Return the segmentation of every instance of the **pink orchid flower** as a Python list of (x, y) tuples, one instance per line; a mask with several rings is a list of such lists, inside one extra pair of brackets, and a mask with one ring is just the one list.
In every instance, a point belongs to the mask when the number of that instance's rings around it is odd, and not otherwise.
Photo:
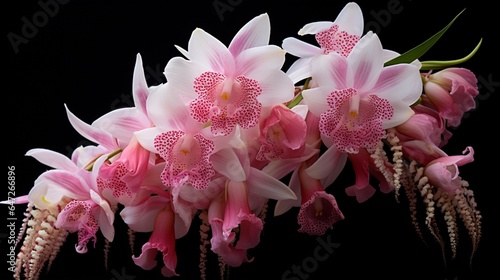
[(141, 199), (139, 195), (142, 183), (146, 176), (149, 166), (150, 152), (142, 147), (138, 142), (134, 136), (130, 141), (129, 145), (120, 153), (119, 158), (112, 162), (106, 161), (99, 170), (99, 176), (97, 179), (97, 183), (100, 193), (109, 200), (124, 205), (132, 204)]
[(258, 245), (260, 241), (260, 235), (263, 228), (263, 222), (251, 210), (248, 202), (247, 187), (246, 182), (228, 181), (226, 185), (225, 196), (223, 194), (212, 202), (208, 212), (208, 216), (212, 231), (211, 247), (213, 252), (219, 255), (223, 260), (227, 264), (234, 267), (240, 266), (243, 262), (249, 262), (253, 259), (248, 259), (247, 254), (248, 250)]
[(198, 28), (194, 30), (190, 38), (187, 51), (180, 50), (188, 58), (174, 57), (168, 62), (165, 71), (166, 78), (171, 85), (170, 89), (174, 92), (181, 94), (189, 104), (190, 114), (197, 122), (208, 125), (214, 135), (228, 135), (238, 126), (246, 129), (256, 126), (259, 122), (262, 107), (266, 107), (290, 101), (293, 97), (294, 88), (293, 83), (290, 79), (281, 69), (285, 60), (285, 51), (275, 45), (268, 45), (270, 32), (269, 18), (267, 14), (262, 14), (249, 21), (235, 36), (228, 47), (214, 37), (203, 30)]
[(176, 243), (176, 239), (180, 237), (176, 235), (176, 222), (177, 216), (174, 211), (171, 203), (172, 199), (165, 192), (165, 195), (159, 195), (151, 196), (142, 203), (132, 206), (128, 206), (123, 209), (120, 214), (126, 224), (133, 230), (139, 232), (152, 232), (148, 241), (142, 247), (141, 253), (138, 257), (134, 256), (132, 257), (135, 264), (146, 270), (150, 270), (157, 266), (156, 257), (158, 253), (162, 253), (163, 266), (161, 270), (163, 276), (167, 277), (178, 276), (175, 270), (177, 264)]
[(135, 133), (138, 140), (144, 148), (159, 156), (166, 164), (161, 176), (164, 185), (168, 187), (179, 187), (188, 183), (198, 189), (204, 189), (215, 174), (210, 157), (214, 151), (215, 145), (214, 141), (209, 138), (213, 135), (205, 132), (204, 125), (197, 122), (190, 116), (188, 108), (179, 95), (169, 90), (171, 85), (168, 83), (159, 87), (149, 97), (147, 103), (148, 112), (155, 127), (146, 128)]
[(432, 103), (437, 109), (442, 117), (447, 120), (449, 125), (455, 127), (460, 124), (463, 114), (468, 111), (475, 108), (476, 104), (474, 99), (479, 93), (476, 76), (469, 69), (452, 67), (444, 69), (432, 74), (423, 75), (425, 94)]
[(435, 159), (446, 155), (441, 149), (447, 142), (451, 136), (451, 132), (446, 129), (444, 121), (441, 117), (438, 112), (426, 106), (420, 104), (414, 107), (415, 114), (412, 116), (405, 122), (400, 125), (395, 127), (397, 136), (403, 149), (404, 154), (408, 159), (416, 161), (424, 165)]
[[(346, 194), (350, 196), (354, 196), (359, 203), (365, 202), (375, 194), (376, 190), (371, 183), (371, 176), (375, 177), (379, 182), (378, 188), (384, 193), (388, 193), (393, 190), (393, 187), (389, 184), (384, 176), (376, 166), (373, 159), (367, 151), (363, 148), (358, 151), (358, 153), (349, 153), (348, 155), (349, 159), (352, 164), (355, 175), (355, 184), (346, 188)], [(388, 170), (392, 170), (392, 166), (388, 166)]]
[(105, 158), (101, 156), (94, 164), (94, 171), (88, 171), (84, 169), (79, 170), (75, 173), (69, 172), (62, 172), (56, 175), (54, 182), (59, 184), (64, 189), (72, 192), (78, 194), (78, 198), (71, 198), (59, 214), (55, 223), (56, 227), (68, 230), (71, 233), (78, 232), (78, 243), (75, 247), (78, 253), (87, 253), (87, 243), (92, 239), (96, 242), (96, 234), (99, 229), (107, 240), (112, 241), (114, 237), (114, 226), (113, 228), (115, 206), (99, 195), (97, 184), (97, 173)]
[(282, 47), (289, 53), (299, 58), (290, 67), (287, 72), (290, 77), (295, 83), (311, 76), (310, 69), (310, 64), (313, 57), (319, 55), (328, 54), (335, 51), (346, 58), (354, 46), (360, 39), (362, 35), (364, 27), (364, 21), (362, 12), (358, 4), (350, 1), (341, 11), (333, 22), (329, 21), (324, 21), (309, 23), (299, 30), (298, 34), (303, 35), (310, 34), (314, 35), (319, 47), (299, 40), (293, 37), (285, 38), (283, 41)]
[(270, 113), (260, 124), (261, 133), (259, 139), (262, 144), (260, 150), (257, 155), (257, 160), (271, 160), (279, 158), (291, 158), (300, 155), (304, 152), (305, 148), (306, 131), (307, 127), (304, 118), (294, 112), (283, 105), (280, 104), (273, 107), (272, 108)]
[[(274, 216), (282, 215), (293, 207), (300, 207), (298, 221), (301, 226), (300, 231), (312, 234), (317, 234), (325, 231), (333, 225), (342, 215), (336, 204), (335, 198), (331, 195), (325, 192), (325, 188), (331, 185), (336, 179), (344, 167), (347, 161), (347, 154), (341, 153), (336, 149), (329, 149), (320, 157), (318, 152), (307, 158), (303, 159), (293, 171), (289, 183), (290, 188), (295, 194), (298, 199), (286, 199), (278, 200), (275, 206)], [(319, 117), (309, 112), (308, 112), (305, 119), (307, 126), (307, 131), (306, 144), (315, 149), (319, 149), (321, 144), (321, 137), (318, 130), (319, 121)], [(319, 226), (313, 226), (317, 222)]]
[[(250, 159), (247, 149), (238, 149), (230, 148), (219, 151), (215, 156), (222, 156), (230, 160), (226, 164), (227, 169), (223, 170), (222, 176), (213, 181), (223, 185), (219, 194), (210, 202), (208, 210), (209, 222), (212, 227), (212, 250), (221, 256), (228, 265), (239, 266), (244, 262), (251, 261), (246, 256), (247, 250), (254, 247), (259, 243), (262, 226), (262, 222), (254, 213), (260, 213), (264, 204), (268, 199), (283, 200), (291, 200), (296, 199), (295, 194), (281, 181), (250, 165)], [(225, 153), (229, 155), (219, 155)]]
[(266, 173), (278, 179), (282, 178), (300, 167), (301, 163), (319, 153), (319, 149), (314, 145), (306, 143), (308, 132), (311, 132), (306, 122), (305, 118), (308, 113), (307, 105), (298, 105), (290, 109), (282, 105), (276, 105), (271, 110), (268, 116), (261, 121), (260, 127), (259, 142), (260, 146), (256, 156), (257, 161), (267, 162), (262, 170)]
[(459, 189), (461, 188), (461, 179), (459, 175), (459, 167), (471, 162), (473, 162), (474, 151), (472, 147), (467, 147), (463, 152), (464, 155), (460, 156), (446, 156), (436, 159), (432, 161), (425, 167), (424, 174), (429, 180), (430, 184), (452, 195)]
[(413, 64), (400, 64), (384, 67), (383, 49), (378, 36), (370, 31), (358, 42), (347, 58), (332, 52), (326, 56), (318, 56), (313, 59), (311, 68), (313, 80), (317, 81), (318, 87), (304, 90), (303, 94), (304, 100), (313, 114), (320, 116), (319, 129), (322, 135), (330, 139), (333, 145), (341, 152), (354, 153), (358, 152), (360, 148), (374, 148), (377, 144), (386, 134), (385, 129), (401, 124), (414, 114), (410, 106), (420, 98), (422, 90), (422, 84), (419, 69)]
[(344, 215), (338, 207), (335, 197), (333, 195), (326, 192), (320, 180), (313, 178), (307, 174), (306, 170), (309, 166), (304, 162), (298, 172), (298, 175), (301, 186), (301, 205), (297, 220), (300, 227), (298, 231), (313, 235), (323, 235), (327, 230), (332, 228), (334, 223), (344, 219)]

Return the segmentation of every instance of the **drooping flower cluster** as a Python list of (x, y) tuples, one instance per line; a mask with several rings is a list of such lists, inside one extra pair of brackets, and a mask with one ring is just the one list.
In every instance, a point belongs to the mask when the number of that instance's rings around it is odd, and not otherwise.
[[(27, 155), (52, 168), (39, 176), (29, 194), (18, 198), (17, 203), (28, 203), (24, 241), (20, 240), (20, 247), (15, 278), (37, 279), (41, 271), (55, 257), (67, 234), (78, 234), (77, 253), (85, 253), (101, 234), (108, 242), (114, 241), (114, 219), (120, 217), (132, 232), (150, 233), (150, 238), (132, 258), (135, 264), (147, 270), (157, 267), (156, 254), (162, 255), (161, 273), (166, 277), (177, 275), (176, 240), (185, 236), (197, 216), (202, 219), (204, 237), (223, 263), (235, 267), (252, 260), (247, 251), (259, 245), (269, 200), (276, 200), (274, 215), (282, 215), (293, 207), (300, 207), (297, 219), (300, 233), (323, 235), (345, 217), (329, 189), (350, 161), (355, 175), (354, 184), (344, 191), (361, 203), (371, 198), (377, 190), (398, 195), (401, 187), (409, 198), (414, 225), (420, 233), (415, 206), (420, 197), (427, 207), (425, 225), (439, 240), (435, 209), (441, 210), (448, 228), (452, 252), (456, 251), (456, 232), (459, 219), (465, 224), (475, 248), (481, 236), (481, 217), (467, 182), (460, 177), (459, 167), (473, 161), (473, 147), (465, 147), (464, 155), (447, 155), (442, 148), (452, 135), (447, 127), (458, 126), (464, 113), (474, 108), (478, 87), (474, 74), (466, 68), (450, 67), (434, 72), (425, 71), (424, 64), (415, 57), (406, 62), (390, 63), (401, 54), (384, 48), (377, 34), (370, 31), (363, 33), (363, 15), (357, 3), (348, 3), (333, 22), (324, 21), (306, 24), (299, 32), (300, 36), (314, 35), (318, 46), (290, 37), (280, 46), (270, 44), (270, 22), (267, 14), (258, 15), (242, 27), (227, 46), (199, 27), (192, 32), (186, 49), (176, 46), (181, 55), (170, 59), (165, 68), (166, 84), (147, 86), (141, 56), (137, 55), (132, 87), (134, 107), (116, 109), (88, 124), (78, 118), (66, 107), (68, 120), (81, 135), (96, 144), (77, 148), (70, 159), (54, 151), (43, 149), (31, 149)], [(283, 70), (286, 53), (297, 58), (288, 70)]]

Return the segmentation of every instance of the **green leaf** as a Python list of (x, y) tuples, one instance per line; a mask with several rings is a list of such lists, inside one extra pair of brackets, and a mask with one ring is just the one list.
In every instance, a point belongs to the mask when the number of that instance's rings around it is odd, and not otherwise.
[(471, 57), (475, 55), (475, 54), (479, 48), (482, 42), (482, 37), (479, 42), (475, 48), (474, 47), (473, 51), (466, 56), (460, 59), (453, 60), (439, 61), (423, 61), (422, 64), (421, 70), (437, 70), (463, 63), (470, 59)]
[(402, 63), (410, 63), (415, 60), (419, 58), (429, 50), (440, 38), (449, 28), (462, 12), (466, 10), (464, 8), (451, 22), (438, 32), (428, 39), (419, 45), (391, 60), (386, 62), (384, 65), (387, 66)]

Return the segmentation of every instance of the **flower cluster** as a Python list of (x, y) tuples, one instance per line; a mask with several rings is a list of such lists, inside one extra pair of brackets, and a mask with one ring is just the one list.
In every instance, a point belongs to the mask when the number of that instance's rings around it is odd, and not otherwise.
[[(186, 48), (176, 46), (180, 55), (169, 59), (164, 71), (166, 83), (147, 86), (140, 54), (136, 58), (132, 90), (134, 106), (110, 111), (89, 124), (81, 120), (66, 107), (67, 117), (77, 133), (95, 144), (75, 149), (70, 158), (54, 151), (40, 148), (29, 150), (27, 154), (50, 168), (37, 178), (29, 194), (18, 198), (16, 202), (28, 204), (24, 228), (19, 237), (19, 252), (15, 278), (37, 279), (42, 270), (49, 267), (68, 235), (77, 234), (76, 252), (83, 253), (100, 237), (111, 243), (115, 234), (114, 219), (120, 217), (133, 234), (137, 232), (150, 233), (149, 241), (143, 244), (141, 252), (133, 252), (132, 259), (137, 266), (149, 270), (157, 266), (156, 255), (162, 255), (161, 273), (166, 277), (177, 276), (176, 240), (188, 234), (194, 218), (202, 219), (202, 237), (224, 265), (236, 267), (253, 260), (247, 251), (259, 245), (269, 200), (275, 200), (274, 216), (282, 215), (294, 207), (300, 208), (297, 218), (298, 231), (309, 235), (323, 235), (345, 217), (328, 188), (348, 165), (354, 172), (354, 184), (345, 188), (345, 194), (362, 203), (371, 198), (377, 190), (398, 196), (403, 190), (408, 199), (415, 229), (420, 233), (421, 222), (417, 218), (417, 202), (421, 201), (425, 207), (425, 227), (445, 246), (439, 230), (438, 218), (445, 223), (452, 252), (456, 253), (458, 222), (464, 223), (475, 249), (481, 235), (481, 217), (467, 182), (460, 177), (459, 167), (473, 161), (474, 149), (466, 146), (462, 155), (449, 155), (442, 150), (452, 135), (449, 128), (458, 126), (464, 113), (474, 108), (478, 89), (476, 77), (470, 70), (446, 64), (431, 67), (425, 61), (384, 48), (376, 33), (364, 31), (363, 15), (359, 6), (351, 1), (334, 20), (309, 23), (297, 32), (301, 36), (314, 36), (316, 45), (290, 36), (280, 46), (270, 44), (270, 22), (268, 14), (258, 15), (245, 24), (227, 46), (199, 27), (193, 31)], [(288, 55), (296, 59), (287, 70), (283, 70)]]

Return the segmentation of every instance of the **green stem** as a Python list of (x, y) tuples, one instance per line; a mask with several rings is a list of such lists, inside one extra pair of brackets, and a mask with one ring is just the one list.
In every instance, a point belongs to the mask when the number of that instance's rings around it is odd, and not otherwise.
[[(106, 160), (108, 160), (115, 156), (116, 155), (122, 152), (122, 149), (118, 149), (114, 151), (107, 156)], [(97, 156), (99, 157), (94, 158), (94, 160), (88, 164), (85, 168), (88, 171), (92, 171), (95, 161), (101, 156)]]
[(311, 79), (311, 77), (307, 78), (302, 88), (295, 98), (288, 104), (288, 108), (290, 108), (290, 109), (297, 105), (303, 100), (302, 91), (306, 89), (308, 89), (309, 83)]

